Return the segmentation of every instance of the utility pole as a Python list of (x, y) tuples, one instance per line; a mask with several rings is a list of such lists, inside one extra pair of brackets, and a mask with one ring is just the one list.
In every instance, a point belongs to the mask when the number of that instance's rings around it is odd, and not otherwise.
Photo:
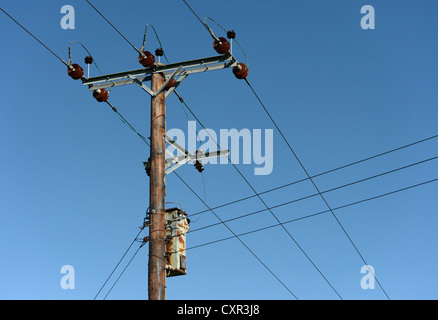
[[(149, 215), (150, 219), (149, 232), (149, 251), (148, 274), (148, 292), (149, 300), (165, 300), (166, 296), (166, 282), (165, 269), (166, 265), (165, 254), (165, 198), (166, 194), (165, 177), (165, 143), (164, 136), (166, 132), (166, 120), (165, 99), (164, 90), (161, 93), (151, 98), (151, 122), (150, 173), (150, 196)], [(153, 92), (157, 92), (165, 81), (163, 77), (160, 73), (154, 73), (151, 77), (151, 87)]]
[[(107, 101), (109, 92), (105, 89), (133, 84), (137, 85), (151, 96), (151, 116), (150, 159), (143, 163), (150, 178), (149, 220), (146, 224), (149, 228), (149, 237), (146, 239), (149, 243), (148, 280), (148, 300), (166, 300), (166, 277), (186, 274), (185, 235), (166, 234), (166, 223), (169, 225), (185, 218), (181, 216), (166, 221), (165, 199), (166, 195), (165, 176), (169, 174), (187, 162), (193, 162), (198, 171), (202, 171), (201, 161), (229, 155), (229, 150), (221, 151), (203, 152), (199, 150), (192, 154), (166, 135), (166, 112), (165, 101), (189, 75), (228, 68), (232, 68), (236, 78), (243, 79), (249, 73), (246, 65), (238, 62), (229, 50), (231, 46), (225, 38), (220, 38), (221, 44), (218, 48), (216, 41), (214, 48), (220, 55), (205, 58), (166, 64), (158, 63), (138, 69), (88, 78), (82, 77), (82, 82), (88, 89), (98, 101)], [(182, 154), (177, 156), (166, 150), (166, 141)], [(175, 250), (171, 245), (172, 239), (179, 239), (175, 242), (185, 244)], [(166, 240), (170, 241), (169, 248), (170, 254), (166, 257)], [(146, 81), (151, 81), (151, 88), (146, 85)], [(169, 156), (166, 160), (166, 152)], [(189, 230), (187, 226), (183, 230)]]

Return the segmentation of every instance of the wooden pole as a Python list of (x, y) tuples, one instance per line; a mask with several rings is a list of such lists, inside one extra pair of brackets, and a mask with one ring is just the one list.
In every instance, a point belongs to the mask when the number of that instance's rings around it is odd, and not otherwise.
[[(165, 197), (166, 193), (165, 182), (165, 143), (164, 136), (166, 131), (165, 102), (164, 91), (151, 99), (151, 143), (150, 156), (151, 160), (150, 173), (150, 197), (149, 214), (150, 218), (149, 237), (148, 287), (148, 294), (149, 300), (166, 300), (166, 282), (165, 269), (166, 265), (165, 258)], [(164, 79), (161, 74), (153, 73), (151, 81), (151, 88), (154, 93), (163, 85)]]

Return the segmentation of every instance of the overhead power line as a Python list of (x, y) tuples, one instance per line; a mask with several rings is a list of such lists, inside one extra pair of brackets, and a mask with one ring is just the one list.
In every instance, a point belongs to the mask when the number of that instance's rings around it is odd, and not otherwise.
[[(333, 217), (338, 224), (341, 229), (344, 233), (351, 244), (363, 262), (364, 264), (368, 266), (368, 264), (363, 256), (350, 236), (340, 221), (336, 216), (331, 208), (329, 204), (319, 189), (311, 176), (308, 172), (296, 153), (293, 149), (281, 130), (262, 101), (259, 96), (250, 83), (246, 77), (245, 80), (247, 84), (259, 102), (263, 109), (270, 119), (285, 142), (295, 158), (318, 193), (323, 201), (330, 211)], [(378, 279), (373, 273), (372, 269), (369, 269), (370, 273), (373, 274), (374, 278), (378, 284), (381, 289), (384, 293), (388, 300), (390, 300), (390, 298)]]
[[(434, 157), (430, 158), (417, 162), (401, 167), (394, 169), (378, 174), (365, 178), (361, 179), (342, 185), (322, 191), (321, 193), (324, 194), (332, 192), (338, 190), (360, 183), (374, 179), (393, 173), (413, 167), (431, 161), (438, 159), (438, 155)], [(309, 195), (284, 202), (270, 207), (272, 209), (278, 208), (287, 205), (295, 203), (318, 196), (320, 193), (315, 193)], [(251, 216), (256, 214), (267, 211), (267, 209), (261, 209), (256, 211), (235, 217), (223, 221), (228, 222)], [(215, 226), (220, 225), (220, 223), (215, 223), (189, 231), (189, 233)]]
[(1, 11), (5, 14), (13, 21), (19, 26), (32, 37), (39, 43), (54, 56), (59, 60), (66, 66), (69, 67), (69, 64), (66, 62), (61, 58), (54, 52), (49, 48), (41, 41), (35, 36), (26, 28), (22, 25), (4, 10), (5, 9), (0, 8)]
[(138, 253), (139, 251), (142, 247), (142, 245), (140, 245), (137, 249), (134, 254), (129, 261), (118, 277), (109, 290), (105, 296), (103, 300), (105, 300), (107, 297), (111, 292), (120, 279), (131, 263)]
[[(401, 192), (415, 188), (432, 183), (438, 181), (438, 177), (434, 179), (428, 180), (417, 184), (411, 185), (406, 187), (368, 198), (353, 202), (333, 208), (331, 209), (334, 211), (357, 205), (363, 203), (392, 195)], [(330, 212), (329, 209), (321, 211), (301, 217), (296, 218), (282, 222), (283, 224), (287, 224), (318, 216)], [(194, 247), (187, 248), (187, 250), (193, 249), (209, 245), (234, 238), (234, 236), (224, 238), (193, 246)], [(238, 234), (239, 237), (250, 234), (258, 232), (272, 228), (280, 226), (280, 224), (275, 224), (268, 226), (264, 227), (250, 231), (244, 233)]]
[(142, 52), (131, 43), (116, 27), (98, 10), (89, 0), (84, 0), (105, 20), (105, 21), (128, 43), (135, 51), (141, 55), (143, 55), (143, 52)]
[(142, 231), (144, 229), (141, 229), (138, 233), (134, 239), (130, 244), (125, 252), (111, 272), (109, 276), (108, 276), (106, 280), (101, 287), (95, 296), (93, 300), (96, 300), (97, 297), (105, 286), (116, 270), (129, 251), (136, 240)]
[(237, 238), (242, 245), (260, 262), (283, 287), (293, 296), (298, 300), (298, 298), (284, 282), (280, 280), (280, 279), (255, 253), (254, 251), (250, 249), (242, 239), (220, 218), (204, 201), (176, 172), (177, 171), (173, 171), (177, 177), (181, 180), (198, 199), (212, 212), (219, 221), (221, 221), (224, 226), (233, 234), (233, 238)]
[[(386, 155), (430, 140), (434, 139), (438, 137), (438, 135), (434, 135), (429, 137), (395, 148), (389, 150), (363, 159), (346, 164), (336, 168), (313, 175), (312, 178), (315, 178), (329, 174), (346, 168), (352, 166)], [(309, 180), (309, 178), (305, 178), (298, 180), (266, 190), (258, 193), (260, 195), (272, 192), (287, 187)], [(256, 197), (256, 195), (251, 195), (237, 199), (230, 202), (224, 203), (212, 208), (217, 209), (240, 202), (246, 200)], [(188, 216), (191, 217), (204, 213), (203, 212), (209, 211), (204, 209), (199, 212), (194, 213)]]
[[(269, 207), (266, 203), (257, 192), (251, 184), (245, 177), (242, 173), (232, 161), (228, 155), (228, 160), (233, 167), (238, 173), (259, 199), (274, 218), (282, 227), (288, 236), (295, 244), (304, 255), (307, 259), (336, 294), (341, 300), (342, 297), (323, 273), (316, 265), (304, 249), (298, 242), (291, 234), (282, 224), (278, 218)], [(207, 133), (220, 150), (222, 149), (216, 140), (209, 132), (203, 124), (184, 100), (180, 99), (192, 115)], [(213, 212), (208, 206), (209, 210)]]

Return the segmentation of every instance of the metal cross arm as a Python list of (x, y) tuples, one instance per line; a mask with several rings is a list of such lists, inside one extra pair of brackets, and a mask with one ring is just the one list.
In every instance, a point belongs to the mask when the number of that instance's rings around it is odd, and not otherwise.
[(229, 53), (222, 55), (198, 59), (162, 65), (156, 65), (150, 68), (145, 68), (88, 78), (84, 78), (82, 81), (83, 85), (87, 85), (90, 91), (105, 88), (109, 88), (136, 83), (139, 84), (151, 80), (152, 74), (161, 73), (166, 77), (166, 84), (174, 77), (180, 77), (178, 85), (186, 77), (191, 74), (222, 69), (236, 66), (238, 63), (234, 57)]
[(172, 146), (181, 153), (183, 154), (179, 156), (174, 156), (171, 152), (166, 149), (166, 153), (172, 157), (166, 159), (166, 169), (165, 173), (168, 174), (175, 170), (184, 164), (191, 161), (196, 162), (194, 161), (199, 161), (226, 156), (229, 156), (230, 152), (229, 150), (209, 152), (205, 153), (199, 150), (197, 150), (194, 155), (190, 153), (172, 139), (165, 135), (164, 136), (164, 140)]

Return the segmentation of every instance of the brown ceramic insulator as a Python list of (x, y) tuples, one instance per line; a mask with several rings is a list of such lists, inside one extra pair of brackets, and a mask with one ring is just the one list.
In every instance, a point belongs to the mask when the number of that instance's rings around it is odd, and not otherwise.
[(84, 75), (84, 71), (82, 67), (81, 67), (77, 64), (72, 64), (71, 66), (72, 68), (69, 67), (67, 71), (68, 74), (72, 79), (77, 80), (81, 79), (83, 76)]
[(220, 37), (219, 40), (215, 40), (213, 44), (213, 48), (220, 54), (224, 54), (230, 51), (230, 44), (225, 37)]
[(96, 99), (99, 102), (103, 102), (108, 100), (109, 96), (109, 92), (104, 89), (98, 89), (93, 91), (93, 95)]
[(145, 51), (143, 52), (145, 56), (141, 55), (140, 54), (138, 59), (140, 63), (141, 64), (146, 68), (149, 68), (153, 66), (155, 62), (155, 56), (148, 51)]
[(248, 67), (244, 64), (243, 63), (239, 63), (238, 66), (233, 67), (233, 69), (232, 70), (237, 79), (244, 79), (248, 76), (249, 72), (249, 71)]

